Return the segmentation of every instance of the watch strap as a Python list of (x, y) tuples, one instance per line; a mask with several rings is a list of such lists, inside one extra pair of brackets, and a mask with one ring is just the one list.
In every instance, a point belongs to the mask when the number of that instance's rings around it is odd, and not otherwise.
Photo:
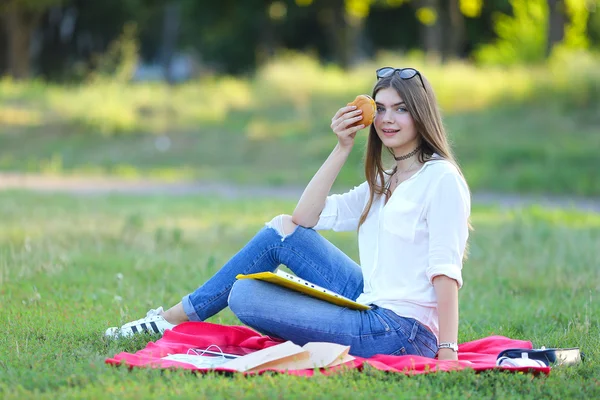
[(443, 342), (438, 344), (438, 349), (442, 349), (445, 348), (453, 350), (454, 352), (458, 352), (458, 346), (456, 342)]

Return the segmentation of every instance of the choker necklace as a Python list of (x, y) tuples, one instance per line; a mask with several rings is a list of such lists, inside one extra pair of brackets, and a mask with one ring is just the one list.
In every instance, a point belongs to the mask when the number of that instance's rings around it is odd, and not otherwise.
[(397, 156), (399, 157), (394, 156), (395, 161), (399, 161), (407, 159), (417, 154), (420, 149), (420, 146), (414, 149), (414, 150), (407, 154), (402, 156)]

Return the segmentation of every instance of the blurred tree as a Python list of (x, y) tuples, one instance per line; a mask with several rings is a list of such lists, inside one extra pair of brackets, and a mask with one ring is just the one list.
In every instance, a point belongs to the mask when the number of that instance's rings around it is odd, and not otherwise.
[(81, 79), (97, 67), (98, 55), (106, 52), (108, 48), (122, 34), (126, 23), (133, 22), (136, 26), (136, 38), (140, 43), (140, 56), (147, 60), (160, 62), (160, 58), (164, 56), (165, 34), (162, 28), (165, 24), (165, 5), (168, 0), (105, 0), (101, 2), (85, 0), (71, 0), (63, 6), (55, 6), (47, 11), (40, 22), (36, 38), (40, 51), (35, 60), (37, 73), (49, 79), (58, 80)]
[(134, 77), (135, 71), (139, 61), (139, 49), (137, 24), (133, 22), (128, 22), (123, 28), (123, 32), (113, 41), (109, 45), (105, 52), (97, 54), (93, 57), (94, 68), (87, 76), (90, 80), (108, 78), (120, 82), (125, 83), (129, 82)]
[(211, 2), (192, 0), (181, 0), (182, 15), (186, 16), (185, 21), (181, 28), (181, 45), (196, 49), (205, 61), (211, 64), (222, 73), (239, 73), (249, 70), (255, 66), (257, 60), (259, 44), (261, 40), (261, 33), (263, 29), (271, 29), (269, 17), (264, 0), (248, 0), (241, 2), (234, 0), (223, 0), (216, 2)]
[[(283, 49), (307, 51), (324, 61), (347, 67), (364, 58), (374, 56), (378, 50), (408, 50), (419, 49), (442, 60), (475, 56), (480, 61), (498, 64), (541, 61), (554, 47), (585, 48), (600, 42), (600, 18), (594, 10), (600, 0), (258, 0), (210, 2), (206, 0), (0, 0), (0, 21), (6, 29), (0, 29), (0, 53), (5, 46), (6, 63), (0, 54), (0, 68), (6, 64), (8, 73), (15, 76), (29, 76), (33, 60), (35, 72), (50, 79), (69, 79), (73, 77), (83, 77), (96, 67), (97, 54), (107, 53), (110, 45), (118, 38), (127, 23), (132, 22), (137, 26), (135, 42), (140, 44), (139, 54), (144, 61), (163, 66), (168, 78), (170, 62), (177, 51), (192, 52), (199, 56), (201, 65), (223, 73), (248, 73)], [(153, 67), (144, 70), (154, 77), (160, 68)]]
[[(473, 47), (482, 42), (486, 42), (494, 38), (494, 33), (491, 28), (490, 14), (497, 6), (481, 0), (444, 0), (439, 2), (439, 9), (434, 13), (439, 21), (439, 27), (431, 29), (432, 16), (430, 11), (421, 9), (424, 3), (414, 0), (380, 0), (374, 4), (367, 22), (367, 36), (375, 49), (385, 49), (402, 50), (421, 49), (437, 56), (441, 55), (443, 59), (467, 57)], [(434, 40), (439, 46), (426, 46), (425, 38), (431, 35), (436, 35)], [(492, 0), (502, 5), (506, 5), (509, 10), (508, 0)]]
[(548, 8), (547, 0), (508, 0), (512, 6), (512, 15), (501, 13), (494, 13), (494, 29), (497, 35), (495, 42), (481, 46), (475, 53), (477, 60), (481, 63), (506, 65), (522, 62), (529, 63), (538, 62), (544, 59), (545, 49), (548, 13)]
[(423, 45), (423, 48), (430, 57), (437, 57), (442, 54), (443, 46), (443, 31), (441, 15), (442, 13), (442, 7), (441, 0), (416, 0), (413, 3), (416, 8), (416, 14), (417, 18), (421, 24), (421, 41)]
[[(440, 55), (445, 58), (460, 57), (465, 49), (466, 29), (465, 16), (474, 17), (479, 16), (484, 0), (316, 0), (296, 0), (297, 5), (306, 6), (316, 2), (318, 15), (333, 53), (333, 58), (340, 66), (347, 67), (355, 60), (364, 57), (368, 41), (365, 37), (365, 22), (374, 8), (378, 19), (384, 19), (394, 9), (402, 8), (405, 13), (410, 10), (403, 5), (412, 4), (416, 18), (420, 23), (419, 27), (422, 46), (426, 53), (433, 55)], [(412, 36), (411, 25), (402, 25), (397, 21), (391, 21), (392, 28), (402, 34), (396, 36), (396, 48), (401, 40), (401, 36)], [(371, 33), (375, 30), (387, 28), (382, 24), (370, 25)], [(417, 42), (411, 39), (408, 43), (414, 47)]]
[(443, 60), (461, 56), (465, 48), (466, 30), (465, 13), (472, 15), (478, 15), (481, 5), (481, 1), (475, 0), (414, 0), (414, 4), (416, 8), (416, 15), (420, 23), (421, 33), (421, 38), (425, 52), (430, 56), (435, 58), (439, 57)]
[(266, 16), (261, 28), (258, 33), (257, 42), (257, 46), (255, 51), (256, 59), (259, 64), (266, 62), (273, 57), (281, 44), (278, 36), (278, 27), (288, 19), (288, 5), (282, 1), (263, 0), (263, 6)]
[(548, 57), (555, 45), (563, 40), (565, 31), (565, 24), (566, 20), (565, 13), (565, 5), (564, 0), (547, 0), (549, 13), (546, 46), (546, 56)]
[[(352, 63), (357, 50), (356, 41), (358, 37), (358, 32), (362, 27), (362, 19), (368, 14), (369, 2), (354, 1), (336, 0), (322, 0), (317, 2), (317, 18), (323, 29), (326, 34), (325, 38), (329, 44), (329, 49), (335, 62), (344, 68), (349, 67)], [(347, 10), (346, 3), (350, 3), (353, 9)]]
[(568, 17), (568, 22), (565, 27), (564, 39), (562, 43), (567, 49), (587, 49), (589, 46), (589, 41), (587, 33), (587, 22), (589, 18), (590, 10), (594, 3), (588, 0), (565, 0), (566, 8), (566, 13)]
[(588, 3), (590, 12), (590, 16), (588, 20), (587, 30), (590, 44), (600, 50), (600, 0), (589, 0)]
[[(513, 15), (497, 13), (494, 19), (494, 28), (498, 37), (494, 43), (483, 45), (476, 52), (477, 59), (482, 63), (497, 64), (533, 63), (543, 61), (552, 49), (558, 46), (570, 50), (586, 49), (589, 45), (587, 34), (587, 23), (589, 15), (588, 4), (581, 0), (561, 0), (557, 5), (548, 0), (509, 0), (513, 10)], [(555, 6), (558, 13), (562, 7), (565, 17), (563, 40), (548, 43), (550, 34), (558, 35), (562, 29), (558, 27), (549, 27), (552, 23), (549, 19), (553, 14), (549, 10), (549, 6)], [(559, 22), (553, 22), (560, 25), (560, 20), (556, 17)], [(557, 39), (553, 36), (552, 40)]]
[(383, 49), (397, 51), (403, 51), (420, 47), (420, 24), (415, 15), (414, 8), (408, 1), (400, 1), (392, 4), (382, 2), (378, 2), (374, 4), (366, 20), (365, 35), (368, 39), (369, 47), (369, 55), (375, 55), (377, 50)]
[[(461, 57), (465, 47), (466, 31), (466, 27), (465, 16), (462, 11), (461, 4), (466, 2), (459, 0), (446, 0), (446, 10), (442, 11), (446, 18), (446, 22), (444, 28), (445, 36), (444, 34), (445, 43), (442, 55), (443, 59), (446, 59), (456, 57), (456, 58)], [(476, 2), (471, 1), (472, 5), (470, 6), (477, 6)]]
[(29, 77), (31, 68), (30, 61), (30, 47), (33, 34), (38, 26), (41, 18), (47, 10), (53, 7), (67, 2), (69, 0), (3, 0), (0, 3), (0, 15), (3, 19), (6, 30), (7, 38), (7, 56), (8, 74), (13, 77), (19, 79)]
[(162, 35), (162, 53), (160, 57), (164, 75), (166, 79), (169, 83), (174, 83), (175, 79), (172, 72), (172, 60), (176, 50), (179, 31), (181, 23), (181, 4), (179, 0), (170, 0), (164, 6), (164, 13)]
[(318, 18), (318, 8), (314, 1), (310, 0), (286, 0), (287, 10), (285, 19), (281, 20), (276, 24), (274, 32), (278, 40), (276, 46), (307, 52), (322, 60), (329, 62), (334, 61), (331, 52), (331, 41), (326, 32), (326, 28), (325, 24), (321, 23)]

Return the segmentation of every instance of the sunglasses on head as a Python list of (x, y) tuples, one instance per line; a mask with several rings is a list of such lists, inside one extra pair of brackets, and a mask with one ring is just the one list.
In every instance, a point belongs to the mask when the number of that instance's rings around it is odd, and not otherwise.
[(402, 80), (408, 80), (417, 76), (418, 76), (420, 80), (425, 91), (427, 92), (420, 72), (413, 68), (402, 68), (384, 67), (376, 70), (377, 79), (386, 78), (392, 76), (395, 72)]

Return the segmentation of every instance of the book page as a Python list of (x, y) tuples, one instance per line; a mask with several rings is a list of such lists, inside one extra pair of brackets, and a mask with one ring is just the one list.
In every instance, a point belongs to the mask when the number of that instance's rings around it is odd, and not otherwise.
[(221, 365), (221, 367), (236, 370), (242, 372), (249, 372), (266, 368), (289, 369), (297, 369), (294, 363), (300, 361), (308, 360), (310, 356), (308, 351), (290, 341), (283, 343), (257, 351), (253, 353), (231, 360), (226, 363)]
[(343, 345), (325, 342), (309, 342), (302, 347), (310, 353), (310, 360), (313, 364), (313, 366), (307, 368), (314, 368), (331, 367), (355, 359), (349, 354), (350, 346)]

